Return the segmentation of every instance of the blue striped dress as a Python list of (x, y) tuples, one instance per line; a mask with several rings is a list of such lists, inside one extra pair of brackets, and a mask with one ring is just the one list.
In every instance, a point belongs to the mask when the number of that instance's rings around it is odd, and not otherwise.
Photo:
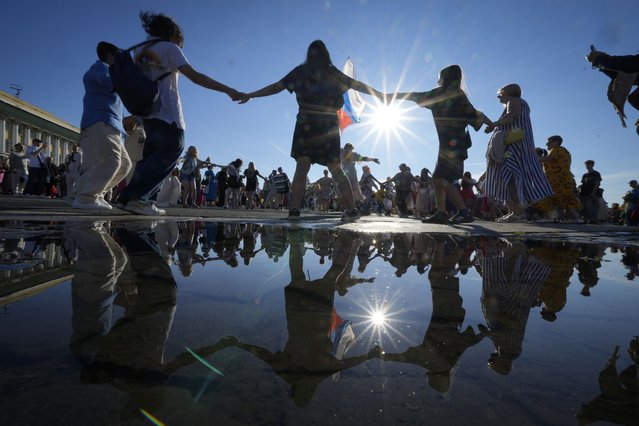
[[(499, 130), (506, 131), (518, 128), (524, 129), (524, 139), (507, 146), (505, 150), (507, 158), (502, 162), (493, 166), (489, 165), (487, 169), (485, 188), (486, 195), (492, 197), (496, 200), (505, 202), (512, 201), (508, 189), (508, 183), (514, 179), (520, 204), (525, 205), (551, 196), (553, 192), (548, 180), (545, 175), (541, 164), (535, 152), (535, 146), (530, 117), (530, 109), (526, 101), (521, 99), (521, 112), (519, 117), (509, 124), (495, 127), (495, 131)], [(500, 117), (506, 114), (506, 109)]]

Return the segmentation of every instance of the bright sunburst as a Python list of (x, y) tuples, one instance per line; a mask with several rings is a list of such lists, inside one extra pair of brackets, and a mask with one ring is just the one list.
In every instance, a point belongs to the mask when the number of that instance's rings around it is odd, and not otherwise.
[(402, 126), (402, 112), (396, 104), (388, 104), (380, 103), (374, 107), (371, 116), (372, 125), (379, 132), (385, 132), (387, 133), (396, 131)]

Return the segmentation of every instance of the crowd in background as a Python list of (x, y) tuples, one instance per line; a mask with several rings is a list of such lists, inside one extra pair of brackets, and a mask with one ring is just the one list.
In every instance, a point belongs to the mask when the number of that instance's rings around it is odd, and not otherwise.
[[(261, 174), (252, 161), (243, 169), (243, 159), (236, 159), (224, 165), (212, 163), (209, 157), (200, 161), (197, 148), (191, 145), (172, 174), (166, 178), (157, 200), (158, 207), (248, 209), (287, 209), (291, 196), (291, 180), (280, 166), (266, 175)], [(566, 192), (553, 185), (554, 193), (567, 197), (569, 208), (544, 214), (553, 204), (553, 199), (531, 204), (528, 209), (528, 219), (541, 222), (558, 221), (601, 223), (635, 226), (639, 223), (639, 186), (634, 179), (629, 181), (629, 189), (619, 202), (607, 203), (604, 198), (600, 175), (594, 170), (594, 162), (586, 161), (586, 172), (577, 186), (572, 178), (569, 162), (566, 168), (549, 159), (558, 153), (564, 154), (568, 151), (559, 144), (549, 151), (538, 147), (537, 152), (552, 185), (556, 174), (568, 174), (569, 178)], [(82, 150), (74, 145), (62, 164), (56, 164), (45, 154), (46, 144), (35, 138), (28, 148), (16, 143), (13, 153), (0, 159), (0, 191), (6, 195), (66, 198), (82, 172)], [(402, 162), (396, 175), (380, 180), (373, 175), (370, 166), (362, 165), (359, 180), (354, 166), (348, 178), (353, 180), (360, 195), (357, 206), (362, 214), (396, 215), (403, 217), (423, 218), (435, 212), (436, 204), (430, 171), (423, 167), (419, 174), (413, 174), (412, 169)], [(476, 218), (491, 221), (503, 216), (507, 207), (484, 195), (483, 185), (485, 174), (475, 180), (470, 172), (465, 172), (463, 178), (455, 184), (468, 208)], [(314, 182), (308, 180), (301, 209), (322, 212), (341, 211), (342, 207), (338, 187), (325, 169), (323, 177)], [(139, 125), (128, 132), (125, 145), (134, 162), (144, 143), (144, 131)], [(119, 194), (126, 185), (124, 180), (104, 196), (109, 202), (117, 203)], [(356, 154), (356, 163), (374, 160)], [(454, 213), (455, 205), (448, 202), (447, 210)], [(557, 143), (553, 138), (547, 147)]]

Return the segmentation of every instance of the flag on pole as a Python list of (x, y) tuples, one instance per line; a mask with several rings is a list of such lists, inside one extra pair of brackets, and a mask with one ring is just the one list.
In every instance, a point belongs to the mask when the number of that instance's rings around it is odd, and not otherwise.
[[(344, 106), (338, 111), (339, 125), (341, 132), (348, 126), (354, 123), (359, 123), (361, 120), (361, 114), (365, 108), (366, 104), (358, 92), (350, 88), (344, 95)], [(342, 69), (343, 73), (349, 77), (354, 78), (354, 67), (352, 61), (348, 58)]]

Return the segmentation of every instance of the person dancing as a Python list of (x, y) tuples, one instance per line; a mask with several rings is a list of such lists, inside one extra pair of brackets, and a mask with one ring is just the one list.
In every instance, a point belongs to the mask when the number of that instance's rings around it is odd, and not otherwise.
[(547, 178), (544, 174), (541, 163), (536, 154), (530, 115), (530, 108), (525, 100), (521, 98), (522, 91), (518, 84), (509, 84), (499, 89), (497, 96), (500, 102), (506, 106), (499, 119), (485, 129), (486, 133), (501, 131), (508, 132), (518, 129), (522, 129), (524, 135), (522, 139), (513, 143), (506, 145), (504, 159), (501, 163), (490, 165), (487, 169), (485, 187), (486, 195), (507, 203), (509, 208), (509, 213), (502, 217), (497, 219), (498, 222), (521, 222), (526, 220), (525, 211), (527, 205), (553, 195), (553, 191)]
[[(396, 93), (396, 99), (415, 101), (420, 107), (429, 108), (432, 112), (439, 140), (439, 149), (437, 161), (432, 178), (437, 200), (437, 212), (421, 222), (441, 224), (450, 223), (456, 224), (473, 222), (474, 218), (467, 208), (458, 190), (452, 183), (461, 179), (464, 171), (464, 160), (468, 157), (467, 151), (470, 146), (470, 137), (466, 129), (467, 125), (471, 125), (477, 132), (483, 124), (491, 126), (492, 122), (484, 114), (473, 107), (462, 87), (462, 71), (459, 65), (450, 65), (439, 72), (438, 86), (430, 91), (422, 92)], [(458, 211), (449, 221), (446, 211), (446, 196), (454, 203)]]
[(292, 70), (282, 79), (263, 88), (240, 97), (240, 103), (246, 103), (252, 98), (270, 96), (281, 92), (286, 89), (291, 93), (295, 92), (299, 108), (292, 144), (291, 155), (296, 161), (296, 168), (292, 184), (292, 194), (288, 218), (294, 220), (299, 218), (301, 206), (305, 192), (306, 180), (311, 164), (316, 163), (327, 167), (337, 183), (345, 210), (341, 221), (355, 221), (361, 216), (355, 207), (351, 185), (341, 166), (340, 159), (340, 136), (337, 112), (343, 105), (343, 94), (350, 89), (376, 96), (382, 100), (386, 95), (365, 84), (347, 76), (337, 69), (332, 63), (329, 52), (322, 40), (315, 40), (308, 47), (306, 61)]

